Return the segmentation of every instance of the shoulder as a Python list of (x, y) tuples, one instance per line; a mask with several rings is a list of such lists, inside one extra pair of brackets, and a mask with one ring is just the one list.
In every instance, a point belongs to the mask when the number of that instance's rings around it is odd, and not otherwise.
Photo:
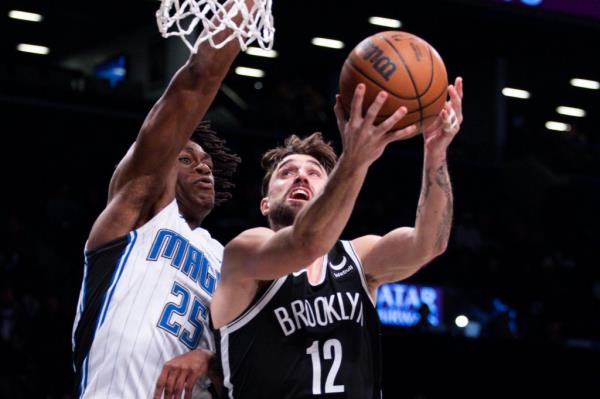
[(264, 243), (276, 233), (272, 230), (264, 227), (260, 227), (256, 228), (250, 229), (241, 233), (227, 244), (224, 249), (223, 260), (223, 268), (234, 269), (238, 263), (246, 263), (254, 259), (255, 255), (259, 253)]
[(224, 247), (219, 241), (213, 238), (210, 238), (209, 241), (209, 245), (214, 249), (220, 253), (222, 254)]
[(256, 228), (250, 229), (241, 233), (227, 244), (225, 248), (225, 252), (246, 248), (251, 248), (262, 243), (275, 234), (274, 230), (264, 227), (260, 227)]
[(382, 237), (378, 235), (364, 235), (366, 236), (359, 237), (350, 241), (359, 258), (363, 260), (366, 256), (373, 248)]
[[(211, 249), (215, 250), (222, 254), (224, 248), (221, 242), (214, 238), (208, 230), (202, 227), (197, 227), (195, 231), (197, 231), (200, 237), (202, 237), (204, 241), (203, 245), (207, 246)], [(177, 204), (177, 200), (172, 202), (177, 208), (177, 215), (179, 215), (179, 210)]]
[(160, 196), (156, 198), (144, 200), (135, 187), (135, 182), (121, 188), (110, 196), (109, 200), (105, 208), (97, 218), (93, 225), (88, 238), (88, 249), (93, 249), (98, 248), (105, 244), (134, 230), (141, 228), (154, 219), (159, 214), (177, 209), (176, 207), (165, 210), (175, 198), (172, 190), (167, 190)]

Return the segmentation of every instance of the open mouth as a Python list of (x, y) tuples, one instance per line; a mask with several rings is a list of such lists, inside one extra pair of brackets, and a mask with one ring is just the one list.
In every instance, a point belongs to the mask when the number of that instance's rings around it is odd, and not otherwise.
[(288, 197), (289, 198), (295, 200), (302, 200), (306, 201), (310, 200), (311, 196), (311, 193), (309, 189), (302, 187), (297, 187), (293, 189), (292, 189)]

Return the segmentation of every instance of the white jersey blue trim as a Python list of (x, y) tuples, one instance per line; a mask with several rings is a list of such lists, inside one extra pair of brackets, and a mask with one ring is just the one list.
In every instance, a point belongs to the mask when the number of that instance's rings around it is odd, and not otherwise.
[[(137, 237), (137, 231), (131, 231), (128, 236), (128, 244), (123, 254), (119, 260), (118, 265), (113, 274), (110, 286), (105, 296), (101, 311), (96, 324), (95, 333), (101, 327), (106, 315), (112, 296), (126, 264), (132, 249), (135, 244)], [(80, 399), (84, 396), (86, 385), (87, 387), (88, 366), (89, 360), (87, 355), (83, 364), (83, 371), (82, 380), (80, 384)], [(87, 268), (87, 257), (86, 259), (86, 270)], [(83, 311), (83, 306), (80, 310)], [(84, 287), (85, 289), (85, 282)]]

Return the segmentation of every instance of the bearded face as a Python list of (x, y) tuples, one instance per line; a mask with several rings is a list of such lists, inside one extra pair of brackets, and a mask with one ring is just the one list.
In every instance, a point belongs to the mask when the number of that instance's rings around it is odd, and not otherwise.
[(293, 224), (296, 216), (302, 208), (320, 192), (324, 187), (328, 177), (326, 172), (319, 162), (311, 156), (300, 154), (291, 154), (281, 161), (273, 173), (269, 185), (268, 196), (261, 201), (261, 211), (268, 219), (272, 229), (277, 230)]

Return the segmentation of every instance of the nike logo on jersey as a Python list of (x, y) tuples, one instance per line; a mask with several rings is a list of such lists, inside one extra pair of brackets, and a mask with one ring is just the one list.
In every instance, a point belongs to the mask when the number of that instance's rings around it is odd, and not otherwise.
[(308, 327), (325, 326), (346, 320), (350, 320), (363, 325), (364, 321), (363, 310), (363, 306), (360, 300), (360, 294), (356, 292), (339, 292), (328, 296), (320, 296), (310, 300), (296, 300), (291, 302), (288, 307), (283, 306), (275, 309), (274, 314), (285, 336), (288, 336), (301, 329)]

